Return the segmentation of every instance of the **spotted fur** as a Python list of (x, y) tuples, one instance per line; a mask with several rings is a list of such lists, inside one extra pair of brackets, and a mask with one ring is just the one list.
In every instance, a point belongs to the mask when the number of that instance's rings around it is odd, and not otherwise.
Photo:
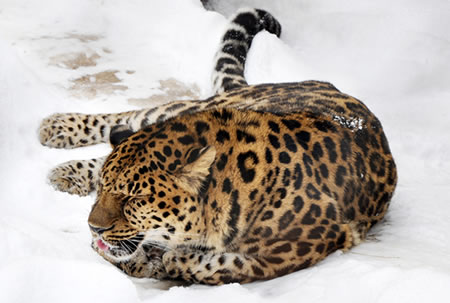
[(215, 93), (221, 93), (228, 90), (247, 85), (244, 74), (245, 61), (253, 39), (256, 34), (262, 30), (265, 30), (278, 36), (279, 37), (281, 33), (281, 25), (272, 15), (265, 11), (257, 9), (253, 10), (244, 9), (237, 12), (232, 18), (227, 30), (222, 39), (215, 60), (216, 64), (213, 73), (212, 79)]
[[(380, 122), (362, 102), (341, 92), (329, 83), (313, 81), (248, 86), (243, 79), (239, 51), (224, 56), (226, 45), (247, 45), (246, 52), (255, 33), (264, 28), (279, 35), (279, 24), (268, 13), (258, 10), (245, 10), (234, 16), (216, 57), (218, 62), (229, 55), (236, 59), (228, 66), (217, 64), (214, 79), (220, 93), (206, 100), (173, 102), (158, 108), (119, 114), (99, 115), (59, 114), (46, 118), (41, 127), (41, 143), (50, 146), (68, 148), (109, 141), (114, 149), (105, 160), (74, 161), (60, 165), (52, 173), (52, 181), (58, 189), (82, 195), (98, 184), (97, 198), (88, 219), (93, 236), (93, 248), (107, 260), (131, 276), (164, 279), (181, 279), (192, 283), (219, 284), (234, 282), (243, 283), (274, 278), (311, 266), (338, 249), (346, 250), (364, 240), (367, 231), (384, 217), (395, 188), (397, 179), (396, 167)], [(229, 34), (237, 29), (247, 35)], [(239, 41), (229, 42), (227, 36)]]

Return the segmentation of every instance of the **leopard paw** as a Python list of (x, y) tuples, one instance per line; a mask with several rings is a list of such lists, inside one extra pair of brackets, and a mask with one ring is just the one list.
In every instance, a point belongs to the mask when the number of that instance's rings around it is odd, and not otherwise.
[(95, 189), (99, 179), (98, 176), (101, 165), (92, 165), (91, 161), (95, 160), (97, 159), (87, 160), (78, 161), (74, 160), (63, 163), (57, 166), (50, 171), (48, 178), (50, 182), (57, 190), (81, 196), (85, 196)]
[(172, 279), (178, 279), (182, 278), (182, 271), (179, 265), (180, 259), (179, 261), (180, 256), (176, 253), (177, 252), (173, 250), (165, 253), (162, 257), (162, 262), (163, 264), (168, 277)]

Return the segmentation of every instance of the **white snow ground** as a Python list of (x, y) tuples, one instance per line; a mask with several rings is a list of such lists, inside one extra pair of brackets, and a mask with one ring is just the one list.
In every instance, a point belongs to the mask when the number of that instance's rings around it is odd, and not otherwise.
[[(315, 79), (330, 81), (343, 91), (362, 99), (382, 121), (398, 166), (399, 184), (386, 219), (373, 230), (372, 239), (346, 253), (337, 252), (316, 266), (275, 280), (244, 285), (178, 287), (149, 279), (135, 280), (129, 278), (101, 259), (90, 247), (90, 236), (86, 222), (95, 195), (82, 198), (54, 191), (46, 181), (46, 174), (55, 165), (63, 161), (99, 156), (109, 151), (107, 145), (71, 150), (50, 149), (40, 145), (37, 138), (37, 129), (41, 119), (54, 112), (111, 112), (137, 108), (130, 99), (144, 99), (156, 94), (168, 97), (168, 91), (157, 82), (173, 77), (203, 98), (209, 95), (209, 78), (214, 53), (227, 20), (218, 13), (205, 11), (198, 0), (136, 0), (122, 1), (78, 0), (52, 1), (0, 0), (0, 238), (0, 302), (196, 302), (210, 298), (216, 302), (403, 302), (450, 302), (450, 134), (450, 4), (447, 0), (348, 1), (328, 0), (230, 1), (219, 9), (228, 14), (241, 3), (268, 9), (279, 19), (285, 29), (281, 41), (265, 32), (256, 37), (248, 58), (246, 73), (250, 83)], [(91, 59), (96, 65), (81, 67), (71, 65), (74, 59)], [(96, 73), (105, 72), (109, 80), (96, 79)], [(84, 76), (85, 82), (74, 81)]]

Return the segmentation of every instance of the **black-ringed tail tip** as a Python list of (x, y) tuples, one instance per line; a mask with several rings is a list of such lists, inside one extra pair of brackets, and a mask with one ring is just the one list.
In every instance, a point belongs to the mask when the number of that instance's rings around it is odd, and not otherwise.
[(239, 87), (247, 85), (244, 75), (244, 71), (245, 63), (248, 51), (256, 34), (263, 30), (265, 30), (279, 37), (281, 33), (281, 25), (271, 14), (263, 10), (250, 8), (245, 8), (240, 10), (231, 18), (227, 30), (223, 36), (221, 43), (215, 57), (216, 64), (212, 75), (213, 91), (216, 93), (221, 93)]

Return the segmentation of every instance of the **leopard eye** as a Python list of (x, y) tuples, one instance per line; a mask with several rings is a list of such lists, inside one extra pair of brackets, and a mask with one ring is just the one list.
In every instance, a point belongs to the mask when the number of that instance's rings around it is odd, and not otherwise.
[(124, 196), (123, 198), (122, 196), (121, 203), (121, 208), (123, 209), (128, 202), (129, 202), (132, 197), (128, 196)]

